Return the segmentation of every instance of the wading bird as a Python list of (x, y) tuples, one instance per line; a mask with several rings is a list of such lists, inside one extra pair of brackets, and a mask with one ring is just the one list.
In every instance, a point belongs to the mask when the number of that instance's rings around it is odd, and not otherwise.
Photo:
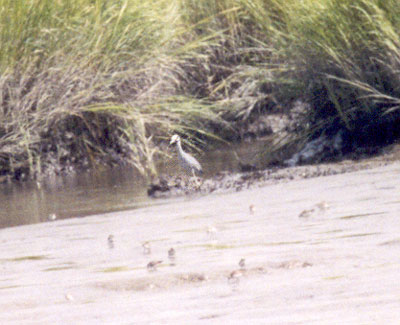
[(245, 260), (246, 259), (242, 258), (241, 259), (238, 264), (239, 264), (239, 265), (242, 270), (245, 269)]
[(173, 266), (175, 266), (175, 261), (176, 253), (174, 248), (170, 248), (168, 251), (168, 257), (170, 261), (170, 265)]
[(143, 253), (144, 255), (148, 255), (152, 253), (151, 252), (150, 243), (147, 241), (142, 244), (143, 249)]
[(114, 247), (114, 235), (110, 234), (108, 237), (108, 245), (110, 249), (113, 249)]
[(229, 276), (227, 277), (228, 281), (228, 283), (233, 287), (231, 288), (236, 289), (240, 281), (240, 277), (244, 276), (243, 275), (243, 271), (241, 270), (236, 270), (232, 272), (231, 272)]
[(147, 264), (147, 269), (149, 272), (153, 272), (157, 270), (157, 265), (161, 264), (163, 262), (161, 261), (152, 261)]
[(200, 164), (194, 157), (187, 153), (183, 151), (181, 144), (181, 140), (179, 136), (179, 135), (176, 134), (171, 137), (170, 145), (175, 144), (177, 144), (176, 145), (181, 166), (189, 173), (191, 173), (195, 178), (196, 174), (197, 173), (202, 174), (202, 168)]

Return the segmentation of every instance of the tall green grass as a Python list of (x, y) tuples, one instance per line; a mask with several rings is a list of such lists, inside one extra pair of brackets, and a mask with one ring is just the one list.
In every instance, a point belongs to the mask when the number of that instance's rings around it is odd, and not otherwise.
[(286, 60), (292, 64), (295, 70), (292, 76), (296, 83), (302, 86), (306, 101), (310, 103), (312, 108), (308, 116), (313, 134), (334, 133), (340, 128), (345, 129), (356, 144), (358, 140), (373, 143), (374, 137), (378, 137), (377, 142), (388, 140), (385, 128), (389, 128), (393, 132), (399, 122), (396, 112), (400, 95), (400, 80), (398, 75), (400, 59), (400, 14), (400, 4), (396, 1), (361, 0), (351, 1), (328, 0), (324, 1), (286, 1), (283, 10), (288, 13), (288, 19), (284, 23), (286, 31), (283, 36)]
[(233, 139), (239, 134), (237, 127), (267, 112), (288, 112), (296, 100), (300, 99), (309, 105), (298, 125), (296, 139), (307, 139), (344, 130), (354, 143), (380, 137), (383, 142), (398, 136), (400, 86), (399, 67), (400, 4), (393, 0), (285, 0), (222, 0), (148, 0), (79, 0), (63, 1), (41, 0), (0, 0), (0, 155), (1, 173), (40, 175), (43, 171), (77, 165), (119, 164), (128, 161), (144, 175), (155, 175), (154, 158), (166, 153), (158, 146), (175, 132), (185, 135), (189, 142), (200, 146), (210, 139), (218, 137)]
[(209, 131), (201, 126), (210, 121), (223, 124), (217, 113), (212, 110), (210, 104), (199, 105), (200, 101), (184, 91), (186, 81), (184, 63), (201, 55), (200, 49), (212, 45), (212, 36), (197, 36), (180, 20), (179, 3), (162, 0), (150, 1), (94, 1), (84, 0), (66, 1), (36, 0), (28, 1), (18, 0), (14, 1), (1, 1), (0, 20), (1, 24), (0, 91), (1, 108), (0, 143), (2, 150), (2, 165), (13, 173), (33, 175), (40, 172), (41, 164), (53, 165), (96, 164), (102, 161), (118, 164), (120, 159), (129, 160), (144, 174), (154, 173), (153, 156), (157, 151), (154, 140), (159, 140), (176, 131), (187, 133), (198, 128), (205, 134)]

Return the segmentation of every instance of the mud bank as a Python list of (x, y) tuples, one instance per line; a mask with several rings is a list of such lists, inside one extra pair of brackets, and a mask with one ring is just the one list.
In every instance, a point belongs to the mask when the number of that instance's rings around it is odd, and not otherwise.
[[(373, 324), (396, 324), (400, 318), (399, 229), (400, 198), (399, 163), (386, 161), (385, 164), (348, 173), (266, 184), (238, 192), (204, 195), (200, 193), (173, 200), (166, 204), (134, 210), (4, 229), (0, 233), (1, 242), (0, 263), (3, 275), (0, 284), (0, 324), (189, 324), (205, 323), (220, 324)], [(162, 260), (157, 270), (147, 270), (148, 262)], [(176, 252), (174, 259), (170, 259), (167, 252), (172, 246)], [(143, 242), (149, 242), (150, 252), (143, 250)], [(244, 267), (237, 265), (242, 258), (246, 260)]]
[(395, 145), (388, 148), (380, 155), (368, 158), (353, 160), (348, 159), (340, 162), (310, 165), (283, 168), (277, 167), (264, 170), (256, 170), (242, 173), (230, 172), (220, 172), (216, 175), (205, 179), (182, 176), (174, 177), (162, 176), (149, 185), (147, 193), (150, 197), (157, 198), (165, 198), (197, 194), (221, 193), (229, 191), (239, 191), (246, 189), (286, 182), (294, 180), (341, 174), (388, 165), (400, 159), (400, 145)]

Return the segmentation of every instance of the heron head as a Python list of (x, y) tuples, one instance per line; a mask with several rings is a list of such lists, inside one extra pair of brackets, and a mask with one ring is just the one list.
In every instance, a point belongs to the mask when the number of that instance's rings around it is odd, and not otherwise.
[(171, 146), (172, 144), (180, 142), (180, 138), (179, 135), (175, 134), (171, 137), (170, 144)]

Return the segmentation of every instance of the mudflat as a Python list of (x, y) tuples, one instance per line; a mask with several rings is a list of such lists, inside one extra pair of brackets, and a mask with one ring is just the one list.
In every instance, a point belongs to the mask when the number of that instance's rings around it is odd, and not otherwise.
[[(0, 324), (298, 324), (399, 324), (400, 317), (400, 162), (393, 161), (385, 165), (341, 174), (293, 180), (229, 193), (198, 194), (174, 199), (164, 204), (127, 211), (3, 229), (0, 233), (1, 250), (0, 259), (2, 276), (0, 280)], [(154, 267), (148, 266), (151, 261), (163, 261)]]

